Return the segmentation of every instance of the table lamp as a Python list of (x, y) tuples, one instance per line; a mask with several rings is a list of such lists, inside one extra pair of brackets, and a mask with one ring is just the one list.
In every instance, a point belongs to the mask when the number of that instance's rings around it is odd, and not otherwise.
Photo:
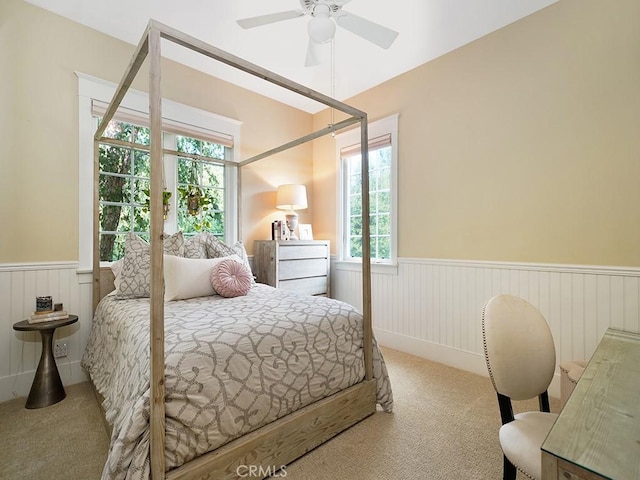
[(298, 224), (298, 215), (294, 210), (307, 209), (307, 201), (306, 188), (304, 185), (290, 184), (286, 184), (278, 186), (276, 208), (290, 211), (286, 215), (286, 224), (289, 231), (291, 240), (297, 240), (298, 238), (295, 232)]

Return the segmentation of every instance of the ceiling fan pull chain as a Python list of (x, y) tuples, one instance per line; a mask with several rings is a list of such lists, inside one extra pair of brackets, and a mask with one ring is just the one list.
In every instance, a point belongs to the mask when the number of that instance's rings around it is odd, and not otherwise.
[[(331, 97), (335, 99), (335, 36), (331, 41)], [(335, 128), (335, 120), (334, 116), (335, 110), (332, 106), (331, 111), (331, 126), (332, 130), (331, 134), (334, 139), (336, 135)]]

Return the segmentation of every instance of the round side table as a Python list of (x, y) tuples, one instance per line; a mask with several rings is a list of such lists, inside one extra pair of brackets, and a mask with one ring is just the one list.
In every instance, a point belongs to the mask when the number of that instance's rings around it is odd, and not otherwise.
[(53, 354), (53, 335), (56, 328), (62, 327), (77, 322), (79, 318), (75, 315), (69, 315), (69, 318), (65, 319), (48, 321), (37, 323), (29, 323), (27, 319), (13, 324), (14, 331), (37, 331), (40, 333), (42, 342), (42, 351), (40, 359), (32, 385), (25, 405), (27, 409), (34, 409), (49, 406), (59, 402), (64, 399), (66, 395), (57, 367)]

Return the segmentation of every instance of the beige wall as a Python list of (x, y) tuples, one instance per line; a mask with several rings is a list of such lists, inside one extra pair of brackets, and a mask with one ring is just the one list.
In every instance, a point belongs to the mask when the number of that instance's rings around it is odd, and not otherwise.
[[(552, 6), (347, 101), (368, 112), (370, 120), (399, 112), (399, 256), (406, 257), (604, 265), (640, 266), (640, 27), (640, 1), (562, 0)], [(321, 139), (314, 146), (315, 191), (335, 191), (334, 145), (330, 139)], [(314, 227), (329, 238), (335, 227), (335, 202), (329, 200), (314, 216)], [(316, 129), (327, 123), (328, 113), (315, 115)]]
[[(77, 71), (118, 83), (135, 47), (18, 0), (4, 0), (0, 5), (0, 126), (3, 149), (0, 155), (0, 216), (3, 226), (0, 242), (0, 263), (78, 260), (78, 126)], [(242, 121), (242, 159), (307, 134), (312, 126), (313, 116), (169, 61), (163, 64), (163, 95), (170, 99)], [(243, 239), (251, 252), (254, 238), (270, 238), (269, 221), (283, 215), (273, 208), (275, 187), (281, 183), (306, 183), (312, 193), (311, 145), (306, 145), (247, 167), (243, 173)], [(134, 88), (147, 91), (147, 75), (143, 71), (134, 82)], [(306, 211), (300, 218), (308, 221), (310, 213)]]
[[(349, 100), (351, 104), (368, 112), (371, 121), (396, 112), (400, 114), (399, 221), (399, 256), (405, 257), (640, 266), (640, 190), (637, 186), (640, 175), (640, 32), (634, 19), (640, 18), (638, 1), (562, 0), (546, 9)], [(0, 263), (77, 260), (78, 164), (77, 71), (118, 82), (134, 47), (17, 0), (0, 3), (0, 138), (4, 147), (0, 160), (0, 214), (4, 227), (0, 239)], [(335, 252), (336, 207), (334, 143), (329, 136), (254, 165), (243, 170), (243, 238), (250, 251), (254, 238), (268, 238), (270, 221), (282, 215), (273, 208), (275, 185), (299, 181), (311, 188), (311, 155), (314, 159), (310, 209), (301, 212), (301, 222), (312, 222), (316, 238), (331, 238)], [(163, 91), (168, 98), (242, 121), (243, 158), (310, 132), (312, 116), (176, 64), (164, 62)], [(328, 112), (313, 116), (314, 130), (328, 124)], [(143, 74), (133, 86), (146, 91), (146, 78)]]

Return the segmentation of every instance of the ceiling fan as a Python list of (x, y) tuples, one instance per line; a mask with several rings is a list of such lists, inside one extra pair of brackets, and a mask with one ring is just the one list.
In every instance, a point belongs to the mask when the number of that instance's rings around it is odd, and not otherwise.
[(302, 9), (285, 11), (237, 20), (238, 24), (245, 29), (251, 28), (300, 17), (307, 15), (311, 17), (308, 24), (309, 39), (305, 65), (311, 66), (320, 64), (318, 46), (333, 39), (337, 25), (385, 49), (390, 47), (399, 33), (395, 31), (356, 15), (343, 11), (342, 7), (351, 0), (299, 0), (301, 5)]

